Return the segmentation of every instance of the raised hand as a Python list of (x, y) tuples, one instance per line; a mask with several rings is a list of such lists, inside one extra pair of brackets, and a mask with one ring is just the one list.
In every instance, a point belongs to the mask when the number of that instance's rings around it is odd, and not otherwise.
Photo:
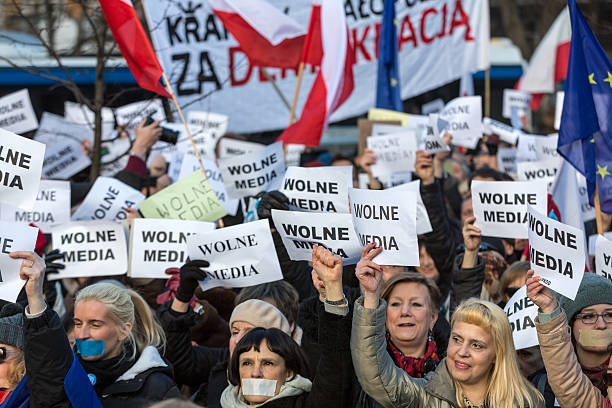
[(527, 295), (535, 305), (536, 304), (543, 313), (549, 314), (556, 310), (558, 303), (552, 291), (540, 283), (541, 277), (539, 276), (534, 276), (534, 270), (529, 270), (526, 276)]
[(343, 300), (342, 285), (342, 261), (340, 257), (332, 253), (323, 247), (315, 245), (313, 248), (312, 255), (313, 268), (320, 279), (323, 283), (325, 288), (325, 296), (327, 300), (334, 301)]
[(45, 268), (45, 263), (43, 259), (35, 253), (31, 251), (16, 251), (9, 254), (12, 259), (22, 259), (22, 261), (19, 275), (21, 279), (26, 281), (24, 288), (28, 299), (29, 311), (30, 314), (38, 314), (45, 310), (45, 302), (43, 292), (43, 288)]
[(464, 224), (462, 232), (464, 240), (465, 250), (468, 251), (474, 251), (478, 252), (482, 238), (480, 229), (474, 225), (476, 218), (472, 216), (472, 217), (467, 218)]
[(176, 299), (187, 304), (190, 301), (194, 294), (195, 290), (198, 286), (200, 281), (204, 280), (206, 277), (206, 273), (201, 269), (210, 266), (209, 262), (205, 260), (192, 260), (184, 264), (180, 269), (180, 283), (176, 295)]
[(433, 161), (431, 155), (422, 150), (416, 151), (415, 168), (415, 172), (421, 181), (422, 185), (428, 185), (434, 183), (434, 174)]
[(376, 244), (370, 243), (362, 249), (361, 258), (356, 267), (356, 271), (355, 273), (360, 283), (361, 290), (364, 297), (364, 307), (369, 308), (374, 308), (378, 307), (380, 289), (380, 285), (382, 280), (382, 267), (371, 260), (382, 251), (382, 247), (376, 247)]
[(284, 194), (279, 191), (274, 190), (264, 193), (257, 207), (257, 214), (259, 219), (272, 219), (271, 212), (272, 209), (285, 210), (289, 210), (288, 204), (289, 200)]

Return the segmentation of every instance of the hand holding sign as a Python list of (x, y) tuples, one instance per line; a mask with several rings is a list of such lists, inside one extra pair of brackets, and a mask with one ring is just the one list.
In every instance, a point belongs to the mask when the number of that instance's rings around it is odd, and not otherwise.
[(558, 303), (552, 291), (540, 283), (542, 276), (534, 276), (534, 270), (529, 270), (527, 274), (526, 287), (527, 285), (527, 295), (535, 305), (536, 304), (543, 313), (549, 314), (555, 311), (558, 306)]
[(195, 290), (199, 284), (199, 282), (206, 279), (206, 273), (200, 268), (206, 268), (210, 266), (209, 262), (205, 260), (192, 260), (183, 265), (180, 269), (180, 283), (176, 295), (176, 299), (184, 303), (189, 303), (194, 294)]

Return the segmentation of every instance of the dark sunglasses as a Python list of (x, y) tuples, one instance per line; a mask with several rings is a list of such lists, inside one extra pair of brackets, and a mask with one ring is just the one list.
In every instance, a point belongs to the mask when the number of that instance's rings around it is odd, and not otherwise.
[(13, 352), (12, 351), (7, 349), (7, 348), (3, 346), (1, 347), (0, 348), (0, 364), (5, 362)]
[(509, 297), (510, 298), (512, 298), (515, 293), (521, 288), (519, 287), (506, 287), (504, 291), (505, 295)]

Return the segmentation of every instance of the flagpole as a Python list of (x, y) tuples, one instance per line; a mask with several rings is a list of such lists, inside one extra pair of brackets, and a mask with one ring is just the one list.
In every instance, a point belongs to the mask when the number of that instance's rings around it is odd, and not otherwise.
[(490, 67), (486, 69), (485, 74), (485, 105), (484, 107), (485, 117), (490, 117), (490, 98), (491, 94), (490, 81)]
[(200, 156), (189, 128), (186, 122), (179, 104), (177, 100), (174, 92), (164, 72), (162, 72), (162, 76), (165, 84), (170, 93), (171, 96), (174, 102), (182, 122), (185, 128), (192, 145), (192, 146), (206, 180), (207, 178), (204, 165)]
[(280, 89), (276, 83), (276, 82), (273, 77), (269, 74), (265, 68), (261, 67), (261, 71), (264, 76), (271, 84), (273, 88), (279, 96), (283, 103), (287, 108), (287, 109), (291, 110), (291, 106), (288, 101), (287, 99)]
[(295, 113), (297, 102), (298, 97), (302, 79), (304, 67), (304, 63), (303, 61), (299, 64), (297, 81), (294, 93), (294, 95), (291, 107), (290, 113), (289, 126), (293, 123), (293, 120), (295, 116)]
[(603, 227), (601, 211), (599, 196), (597, 183), (595, 188), (594, 195), (594, 203), (596, 212), (596, 216), (597, 232), (599, 235), (603, 235)]

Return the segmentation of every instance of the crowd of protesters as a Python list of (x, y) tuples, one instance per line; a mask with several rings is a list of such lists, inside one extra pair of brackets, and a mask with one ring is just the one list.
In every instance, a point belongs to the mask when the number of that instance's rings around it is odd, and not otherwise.
[[(512, 180), (498, 169), (489, 145), (481, 143), (476, 150), (429, 155), (422, 151), (417, 153), (414, 176), (420, 180), (420, 191), (433, 231), (418, 237), (420, 267), (380, 265), (375, 261), (382, 250), (373, 243), (364, 247), (357, 265), (343, 265), (341, 258), (316, 245), (310, 262), (291, 260), (272, 221), (271, 209), (288, 210), (288, 199), (276, 190), (256, 196), (258, 218), (268, 219), (284, 280), (239, 289), (217, 288), (202, 292), (198, 283), (206, 278), (207, 260), (194, 260), (167, 270), (169, 280), (102, 277), (49, 281), (47, 276), (63, 268), (61, 254), (50, 250), (50, 238), (40, 235), (36, 252), (14, 252), (9, 256), (22, 260), (20, 273), (25, 285), (16, 303), (5, 304), (0, 313), (0, 407), (249, 407), (415, 407), (494, 408), (611, 407), (608, 392), (611, 347), (588, 343), (586, 332), (612, 330), (612, 281), (586, 272), (574, 302), (543, 287), (527, 263), (526, 240), (482, 237), (472, 212), (470, 190), (471, 180)], [(147, 152), (159, 137), (158, 123), (138, 125), (136, 139), (126, 168), (115, 176), (148, 196), (170, 184), (162, 158), (146, 168)], [(508, 318), (502, 308), (517, 290), (526, 285), (528, 298), (540, 309), (535, 324), (540, 345), (516, 351)], [(372, 172), (375, 155), (367, 149), (360, 157), (313, 155), (303, 166), (355, 165), (355, 173), (367, 173), (370, 189), (383, 188)], [(75, 186), (72, 199), (75, 208), (83, 198), (86, 188)], [(241, 210), (236, 217), (225, 218), (225, 226), (243, 222)], [(551, 200), (548, 211), (558, 211)], [(140, 217), (133, 210), (128, 218)]]

